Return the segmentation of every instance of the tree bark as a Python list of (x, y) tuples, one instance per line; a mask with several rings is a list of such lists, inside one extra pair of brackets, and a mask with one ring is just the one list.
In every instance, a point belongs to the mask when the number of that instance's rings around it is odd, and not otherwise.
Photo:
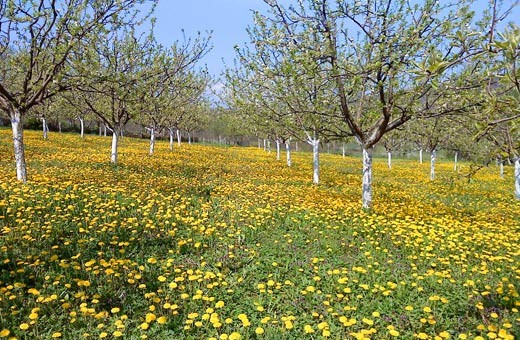
[(388, 168), (391, 169), (392, 167), (392, 155), (390, 151), (386, 152), (388, 153)]
[(514, 163), (515, 171), (514, 170), (515, 176), (515, 195), (516, 199), (520, 200), (520, 157), (517, 157)]
[(342, 148), (342, 156), (344, 159), (345, 155), (345, 146), (343, 143)]
[(104, 126), (104, 132), (103, 133), (104, 137), (107, 137), (107, 128), (106, 124), (102, 125)]
[(286, 152), (287, 166), (290, 167), (292, 166), (291, 151), (290, 144), (290, 140), (288, 140), (285, 142)]
[(280, 159), (280, 148), (281, 150), (280, 144), (280, 140), (278, 139), (275, 140), (276, 146), (276, 160), (279, 161)]
[(363, 165), (362, 188), (362, 205), (363, 209), (371, 209), (372, 205), (372, 162), (373, 148), (367, 148), (363, 147)]
[(15, 159), (16, 166), (17, 180), (25, 183), (27, 180), (27, 170), (26, 166), (24, 145), (23, 136), (23, 116), (21, 112), (16, 109), (13, 110), (15, 111), (10, 114), (12, 130)]
[(176, 129), (177, 141), (179, 148), (181, 145), (181, 134), (179, 129)]
[(187, 133), (188, 137), (188, 144), (191, 145), (191, 133), (189, 132)]
[(112, 137), (111, 156), (111, 163), (116, 164), (117, 164), (118, 154), (118, 143), (120, 132), (117, 128), (113, 128), (115, 129), (112, 132)]
[(155, 130), (152, 126), (152, 128), (150, 128), (150, 141), (149, 154), (153, 156), (155, 144)]
[(419, 156), (420, 164), (423, 164), (423, 151), (422, 147), (419, 151)]
[(431, 155), (430, 173), (430, 179), (433, 181), (435, 178), (435, 168), (436, 154), (436, 150), (432, 150)]

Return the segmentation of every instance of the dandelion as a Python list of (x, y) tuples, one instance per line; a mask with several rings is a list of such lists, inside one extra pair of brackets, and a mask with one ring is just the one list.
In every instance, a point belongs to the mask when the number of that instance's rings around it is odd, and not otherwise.
[(255, 333), (258, 335), (260, 335), (264, 334), (264, 329), (262, 327), (258, 327), (255, 329)]
[(10, 330), (6, 329), (2, 329), (0, 332), (0, 337), (6, 337), (10, 335)]
[(22, 330), (27, 330), (29, 328), (29, 324), (25, 323), (21, 323), (23, 324), (20, 324), (19, 328)]

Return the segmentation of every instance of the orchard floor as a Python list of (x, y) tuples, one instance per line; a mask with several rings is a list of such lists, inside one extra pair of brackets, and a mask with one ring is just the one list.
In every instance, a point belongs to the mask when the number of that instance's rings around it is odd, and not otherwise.
[(0, 259), (0, 337), (22, 339), (80, 338), (219, 339), (511, 339), (520, 337), (520, 202), (514, 199), (512, 168), (506, 166), (505, 179), (499, 178), (498, 168), (493, 165), (480, 171), (469, 184), (461, 175), (470, 168), (464, 162), (458, 175), (449, 161), (438, 161), (436, 181), (429, 181), (429, 164), (419, 164), (417, 160), (395, 160), (391, 171), (383, 159), (374, 159), (374, 211), (361, 211), (361, 158), (321, 154), (321, 185), (312, 185), (311, 154), (293, 153), (293, 168), (260, 149), (181, 144), (171, 152), (165, 140), (158, 142), (154, 156), (148, 156), (148, 141), (122, 138), (118, 166), (109, 165), (110, 138), (51, 133), (49, 140), (43, 141), (39, 132), (27, 131), (25, 135), (29, 180), (25, 185), (16, 182), (10, 130), (0, 128)]

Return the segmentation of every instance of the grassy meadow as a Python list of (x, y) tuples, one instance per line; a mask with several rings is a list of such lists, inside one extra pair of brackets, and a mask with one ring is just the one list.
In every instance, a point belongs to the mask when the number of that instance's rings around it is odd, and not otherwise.
[[(361, 158), (321, 154), (321, 185), (312, 186), (311, 153), (293, 153), (293, 168), (260, 149), (193, 145), (185, 144), (171, 152), (165, 140), (157, 143), (155, 156), (148, 156), (148, 141), (122, 138), (118, 166), (109, 165), (110, 138), (51, 133), (49, 141), (43, 141), (40, 132), (25, 131), (29, 181), (25, 186), (16, 181), (10, 129), (0, 129), (0, 337), (8, 339), (116, 339), (393, 339), (520, 339), (520, 202), (514, 199), (512, 167), (506, 167), (505, 179), (500, 179), (498, 168), (493, 165), (480, 171), (471, 183), (454, 173), (451, 161), (438, 161), (436, 181), (429, 181), (429, 163), (419, 164), (417, 160), (394, 160), (392, 171), (387, 168), (385, 159), (374, 159), (374, 211), (361, 211)], [(462, 163), (462, 174), (470, 165)]]

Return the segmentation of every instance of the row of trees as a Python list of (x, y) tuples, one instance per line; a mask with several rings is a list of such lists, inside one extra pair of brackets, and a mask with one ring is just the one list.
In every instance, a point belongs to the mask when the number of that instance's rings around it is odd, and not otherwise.
[[(204, 69), (194, 67), (210, 49), (210, 37), (199, 35), (194, 38), (186, 38), (167, 47), (160, 45), (153, 37), (154, 20), (149, 18), (158, 0), (75, 0), (59, 1), (45, 0), (35, 1), (13, 0), (0, 0), (0, 109), (8, 115), (12, 126), (14, 150), (18, 180), (26, 182), (27, 178), (23, 138), (23, 120), (31, 114), (41, 117), (45, 133), (48, 115), (64, 114), (73, 115), (79, 119), (82, 131), (85, 120), (97, 120), (112, 132), (111, 162), (117, 162), (118, 139), (129, 119), (136, 119), (151, 132), (150, 153), (154, 153), (155, 133), (168, 128), (172, 147), (174, 132), (183, 127), (188, 129), (197, 126), (198, 114), (209, 106), (206, 93), (210, 84), (210, 78)], [(150, 32), (138, 33), (143, 30), (143, 22), (151, 26)]]
[(363, 176), (362, 199), (364, 209), (372, 206), (372, 152), (375, 145), (382, 143), (390, 149), (401, 140), (416, 141), (420, 149), (429, 148), (434, 158), (437, 145), (448, 137), (454, 150), (489, 159), (498, 156), (515, 162), (516, 196), (520, 199), (520, 136), (517, 128), (520, 116), (520, 74), (518, 63), (520, 28), (513, 23), (499, 33), (497, 26), (502, 24), (513, 8), (492, 0), (480, 17), (472, 9), (475, 5), (486, 6), (482, 1), (441, 1), (377, 0), (363, 1), (301, 0), (286, 8), (276, 0), (263, 0), (271, 8), (268, 14), (255, 13), (255, 25), (249, 29), (251, 44), (237, 49), (238, 63), (227, 72), (226, 104), (247, 118), (257, 134), (272, 137), (279, 143), (286, 143), (292, 138), (307, 141), (314, 149), (314, 183), (319, 181), (319, 140), (346, 140), (352, 137), (363, 149)]

